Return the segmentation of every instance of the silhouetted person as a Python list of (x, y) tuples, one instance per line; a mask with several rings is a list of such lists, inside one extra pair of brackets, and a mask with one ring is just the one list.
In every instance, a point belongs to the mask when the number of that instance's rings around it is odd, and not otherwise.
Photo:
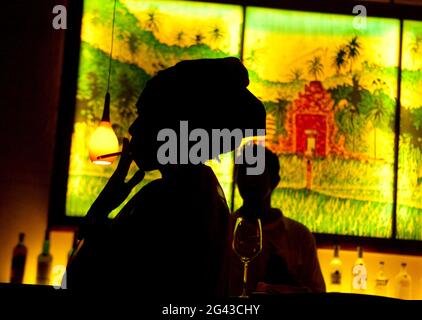
[[(236, 181), (240, 194), (243, 199), (243, 205), (232, 215), (231, 231), (233, 229), (236, 218), (240, 216), (249, 216), (261, 218), (263, 246), (261, 252), (250, 264), (248, 279), (248, 289), (249, 293), (256, 291), (271, 293), (316, 292), (325, 292), (325, 285), (318, 260), (315, 241), (311, 232), (302, 224), (284, 216), (280, 209), (271, 207), (271, 194), (277, 186), (280, 180), (279, 172), (280, 166), (278, 156), (265, 148), (265, 169), (262, 175), (248, 175), (246, 170), (247, 164), (236, 165)], [(242, 288), (242, 266), (238, 257), (232, 253), (231, 258), (231, 277), (230, 291), (231, 295), (240, 295)], [(253, 149), (264, 148), (263, 146), (254, 145)]]
[[(247, 71), (237, 58), (184, 61), (159, 73), (148, 82), (137, 103), (138, 117), (130, 127), (131, 141), (124, 140), (123, 152), (118, 167), (105, 188), (92, 206), (86, 218), (87, 222), (81, 233), (84, 242), (68, 267), (68, 288), (119, 289), (136, 288), (157, 299), (183, 297), (226, 296), (228, 292), (228, 246), (227, 231), (229, 219), (229, 212), (223, 191), (211, 169), (203, 164), (160, 164), (157, 158), (157, 152), (162, 142), (156, 140), (161, 129), (170, 128), (179, 134), (180, 120), (188, 120), (189, 130), (200, 128), (211, 134), (212, 129), (252, 129), (265, 128), (265, 110), (261, 102), (246, 89), (249, 82)], [(162, 178), (150, 182), (133, 197), (113, 221), (107, 219), (108, 213), (124, 201), (134, 186), (143, 179), (144, 172), (156, 169), (161, 172)], [(124, 182), (132, 159), (140, 169), (130, 181)], [(180, 145), (186, 142), (177, 137), (178, 158), (182, 157)], [(222, 152), (233, 150), (238, 144), (231, 142)], [(208, 159), (217, 156), (210, 146)]]

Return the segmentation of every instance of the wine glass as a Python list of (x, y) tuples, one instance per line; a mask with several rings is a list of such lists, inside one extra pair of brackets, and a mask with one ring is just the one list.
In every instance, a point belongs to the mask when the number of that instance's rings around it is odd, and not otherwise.
[(247, 290), (247, 282), (248, 266), (251, 261), (261, 252), (262, 248), (262, 231), (261, 222), (259, 218), (254, 218), (238, 217), (235, 225), (232, 244), (232, 248), (239, 257), (243, 264), (243, 288), (241, 296), (239, 296), (243, 298), (248, 297), (246, 290)]

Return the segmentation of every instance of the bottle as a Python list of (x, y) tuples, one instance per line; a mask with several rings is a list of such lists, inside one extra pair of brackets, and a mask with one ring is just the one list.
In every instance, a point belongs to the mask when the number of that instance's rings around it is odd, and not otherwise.
[(384, 269), (384, 261), (380, 261), (379, 263), (379, 267), (377, 275), (375, 282), (375, 286), (374, 291), (375, 295), (386, 296), (387, 296), (388, 290), (388, 281), (389, 281), (385, 274)]
[(24, 244), (25, 233), (20, 233), (19, 236), (19, 240), (18, 244), (14, 248), (12, 257), (11, 276), (10, 281), (11, 283), (20, 284), (23, 282), (23, 279), (26, 261), (27, 252), (27, 248)]
[(367, 288), (367, 271), (363, 258), (363, 252), (362, 247), (359, 246), (357, 247), (358, 257), (352, 268), (352, 292), (357, 293), (365, 293), (365, 292)]
[(340, 292), (341, 290), (342, 276), (342, 262), (339, 256), (340, 245), (335, 245), (334, 248), (334, 255), (330, 262), (330, 282), (332, 291), (336, 292)]
[(406, 262), (401, 264), (401, 269), (400, 271), (395, 278), (395, 297), (401, 299), (411, 299), (412, 281), (410, 276), (407, 272), (407, 266)]
[(50, 281), (51, 268), (52, 262), (52, 257), (49, 251), (50, 249), (49, 231), (47, 230), (45, 234), (42, 251), (38, 256), (37, 263), (37, 284), (44, 285), (49, 285)]

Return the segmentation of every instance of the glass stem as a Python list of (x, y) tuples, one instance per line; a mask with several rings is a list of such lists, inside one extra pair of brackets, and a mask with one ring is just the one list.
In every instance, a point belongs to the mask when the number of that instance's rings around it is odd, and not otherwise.
[(248, 262), (244, 262), (243, 282), (243, 288), (241, 297), (248, 297), (247, 292), (247, 285), (248, 267)]

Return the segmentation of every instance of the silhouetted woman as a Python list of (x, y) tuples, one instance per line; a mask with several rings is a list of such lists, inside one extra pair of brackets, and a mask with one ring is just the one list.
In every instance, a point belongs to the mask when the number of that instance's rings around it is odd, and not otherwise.
[[(223, 191), (213, 171), (205, 164), (160, 164), (157, 158), (157, 151), (163, 142), (157, 141), (157, 134), (161, 129), (170, 128), (179, 133), (180, 121), (188, 121), (189, 129), (202, 128), (210, 135), (209, 158), (213, 158), (238, 146), (235, 142), (221, 147), (217, 154), (212, 146), (211, 129), (252, 129), (265, 128), (265, 110), (261, 102), (246, 89), (249, 82), (247, 71), (237, 58), (233, 58), (182, 61), (173, 67), (160, 72), (148, 82), (137, 103), (138, 117), (130, 128), (131, 141), (124, 140), (123, 152), (118, 167), (105, 188), (94, 203), (86, 218), (87, 222), (81, 233), (84, 241), (68, 268), (68, 288), (118, 289), (137, 288), (161, 299), (165, 297), (219, 297), (227, 295), (227, 259), (228, 253), (227, 232), (229, 213)], [(124, 201), (132, 188), (142, 180), (144, 172), (156, 169), (161, 172), (162, 178), (150, 182), (135, 195), (112, 222), (107, 219), (108, 213)], [(140, 169), (127, 183), (125, 179), (132, 159)], [(177, 142), (179, 160), (185, 150), (180, 147), (180, 135)]]

